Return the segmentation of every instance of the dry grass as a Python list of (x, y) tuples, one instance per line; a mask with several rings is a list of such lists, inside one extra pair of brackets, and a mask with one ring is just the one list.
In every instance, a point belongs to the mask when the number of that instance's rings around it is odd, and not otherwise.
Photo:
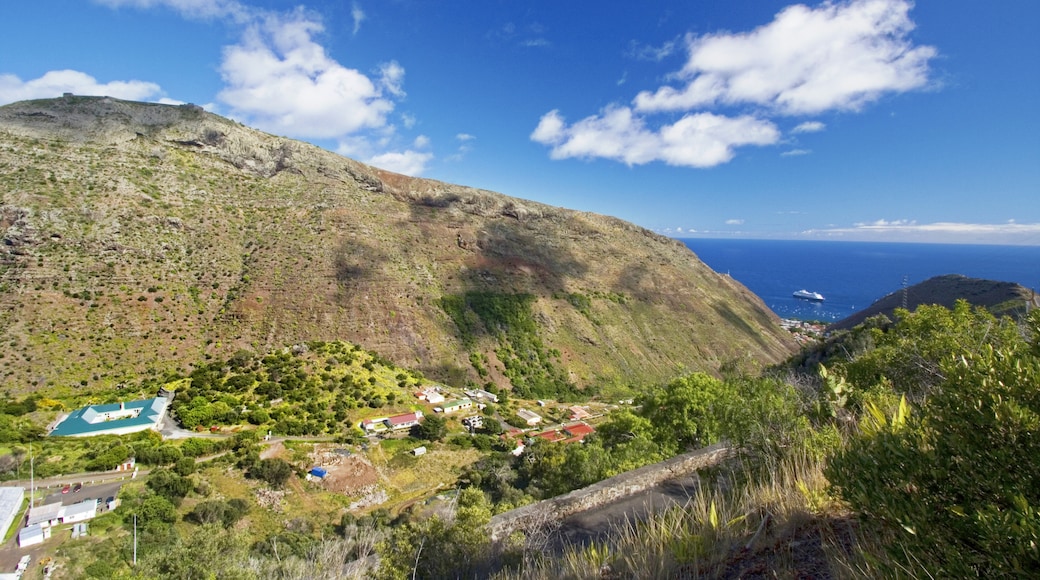
[(799, 458), (784, 460), (757, 476), (739, 465), (684, 505), (661, 512), (642, 522), (627, 522), (606, 542), (570, 548), (554, 559), (526, 553), (523, 568), (500, 573), (496, 578), (526, 580), (557, 578), (579, 579), (628, 578), (672, 579), (680, 578), (875, 578), (879, 569), (869, 563), (884, 553), (876, 538), (863, 538), (847, 509), (829, 495), (820, 462)]

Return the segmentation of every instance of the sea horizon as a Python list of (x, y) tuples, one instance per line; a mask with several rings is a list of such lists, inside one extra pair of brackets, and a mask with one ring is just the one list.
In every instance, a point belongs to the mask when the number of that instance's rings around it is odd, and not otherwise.
[[(957, 274), (969, 277), (1016, 283), (1035, 291), (1040, 285), (1040, 246), (1022, 245), (926, 243), (922, 242), (874, 242), (843, 240), (791, 240), (748, 238), (676, 238), (692, 250), (700, 259), (717, 272), (730, 275), (760, 297), (770, 309), (783, 318), (836, 322), (870, 306), (874, 302), (889, 294), (939, 275)], [(809, 302), (792, 297), (798, 289), (821, 293), (825, 299), (822, 303)]]

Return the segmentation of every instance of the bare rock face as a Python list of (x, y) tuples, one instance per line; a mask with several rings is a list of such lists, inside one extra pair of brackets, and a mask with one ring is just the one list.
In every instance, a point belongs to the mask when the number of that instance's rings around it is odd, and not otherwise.
[(612, 217), (568, 210), (477, 189), (386, 172), (302, 143), (262, 133), (195, 107), (134, 103), (107, 97), (69, 97), (0, 106), (0, 339), (9, 345), (0, 382), (14, 392), (44, 385), (114, 384), (177, 369), (185, 370), (206, 357), (226, 357), (242, 347), (257, 351), (315, 340), (348, 340), (436, 378), (511, 386), (540, 374), (571, 382), (578, 387), (659, 382), (686, 370), (713, 370), (736, 361), (765, 365), (787, 356), (796, 346), (761, 301), (740, 284), (709, 269), (681, 243)]

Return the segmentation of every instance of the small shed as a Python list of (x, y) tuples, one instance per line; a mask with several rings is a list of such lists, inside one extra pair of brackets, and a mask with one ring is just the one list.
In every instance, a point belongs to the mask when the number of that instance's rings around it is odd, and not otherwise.
[(18, 546), (24, 547), (42, 543), (45, 539), (49, 538), (51, 534), (50, 528), (44, 528), (41, 524), (37, 523), (21, 529), (18, 534)]
[(327, 471), (324, 467), (315, 466), (308, 472), (312, 475), (319, 478), (323, 478), (327, 476)]
[(423, 455), (427, 454), (427, 449), (425, 446), (421, 446), (412, 450), (412, 454), (417, 457)]

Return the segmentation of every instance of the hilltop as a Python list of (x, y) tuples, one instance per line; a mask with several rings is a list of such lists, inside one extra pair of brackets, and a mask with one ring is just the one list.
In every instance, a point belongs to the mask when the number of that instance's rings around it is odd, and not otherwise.
[(958, 299), (963, 299), (975, 306), (984, 307), (995, 315), (1011, 315), (1017, 318), (1025, 314), (1027, 301), (1035, 300), (1032, 291), (1015, 283), (972, 278), (961, 275), (950, 274), (931, 278), (902, 290), (895, 291), (877, 300), (867, 308), (829, 326), (828, 330), (848, 330), (870, 318), (882, 314), (893, 320), (895, 309), (904, 307), (912, 311), (921, 304), (937, 304), (952, 309)]
[(88, 385), (104, 388), (173, 371), (185, 372), (200, 361), (225, 359), (241, 349), (259, 353), (310, 340), (347, 340), (439, 380), (522, 387), (530, 393), (656, 382), (688, 369), (715, 372), (723, 365), (777, 363), (796, 347), (766, 306), (738, 282), (714, 272), (679, 242), (615, 218), (559, 208), (483, 190), (383, 171), (304, 143), (263, 133), (190, 105), (172, 106), (68, 95), (63, 98), (22, 102), (0, 107), (0, 342), (0, 384), (10, 392)]

